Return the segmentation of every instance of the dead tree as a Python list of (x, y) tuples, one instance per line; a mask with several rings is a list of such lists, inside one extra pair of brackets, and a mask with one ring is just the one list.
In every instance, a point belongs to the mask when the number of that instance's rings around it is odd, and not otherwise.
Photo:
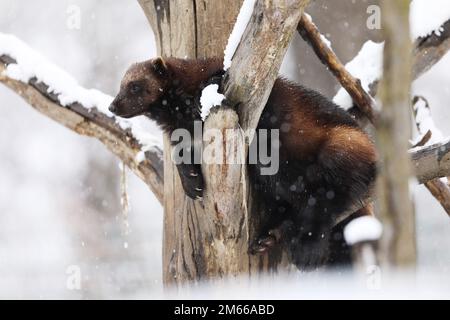
[[(165, 153), (156, 147), (145, 152), (144, 162), (136, 162), (136, 156), (141, 150), (139, 143), (130, 130), (121, 128), (114, 119), (95, 109), (90, 109), (77, 102), (64, 107), (57, 95), (48, 92), (48, 86), (34, 78), (25, 83), (2, 74), (7, 66), (16, 62), (12, 57), (4, 55), (0, 57), (0, 81), (19, 94), (34, 108), (76, 132), (99, 139), (146, 183), (165, 207), (164, 222), (163, 257), (164, 283), (169, 284), (179, 284), (189, 281), (239, 275), (256, 275), (263, 271), (289, 269), (284, 253), (276, 250), (265, 256), (252, 256), (248, 254), (249, 243), (254, 236), (262, 215), (249, 190), (244, 164), (226, 164), (202, 165), (206, 181), (206, 188), (203, 202), (190, 200), (185, 196), (170, 157), (169, 145), (165, 136)], [(235, 55), (225, 83), (227, 97), (234, 103), (240, 103), (238, 114), (226, 108), (218, 109), (208, 117), (205, 127), (218, 128), (223, 132), (228, 149), (246, 146), (249, 141), (242, 136), (235, 141), (226, 135), (225, 128), (254, 128), (276, 77), (280, 63), (299, 21), (307, 0), (263, 0), (258, 2)], [(159, 53), (164, 56), (200, 58), (210, 56), (221, 56), (241, 4), (240, 0), (221, 2), (212, 0), (198, 1), (190, 0), (168, 1), (139, 0), (154, 32)], [(417, 170), (417, 177), (421, 183), (434, 178), (450, 175), (450, 142), (413, 150), (411, 154)], [(430, 63), (435, 63), (438, 59), (432, 59)]]
[[(253, 205), (244, 164), (218, 164), (202, 166), (206, 187), (203, 202), (193, 201), (185, 196), (176, 170), (170, 159), (170, 147), (166, 136), (165, 140), (164, 177), (164, 222), (163, 259), (164, 279), (165, 283), (180, 283), (186, 280), (220, 277), (226, 275), (250, 274), (276, 267), (283, 260), (280, 254), (274, 253), (264, 259), (249, 255), (248, 248), (257, 227), (257, 208)], [(240, 103), (239, 116), (233, 111), (225, 109), (212, 113), (205, 124), (205, 128), (213, 128), (221, 130), (227, 145), (225, 150), (234, 150), (246, 145), (247, 141), (242, 136), (237, 139), (228, 139), (226, 129), (254, 129), (276, 78), (283, 58), (307, 1), (257, 1), (250, 21), (243, 35), (227, 77), (225, 94), (231, 103)], [(223, 2), (211, 1), (198, 2), (190, 0), (173, 2), (169, 1), (140, 1), (156, 36), (159, 53), (163, 56), (198, 58), (216, 56), (221, 57), (241, 4), (240, 0)]]

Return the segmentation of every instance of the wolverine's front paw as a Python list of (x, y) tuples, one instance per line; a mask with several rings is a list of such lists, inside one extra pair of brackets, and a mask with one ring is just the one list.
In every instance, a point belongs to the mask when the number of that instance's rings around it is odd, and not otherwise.
[(187, 181), (185, 185), (183, 185), (184, 190), (187, 196), (195, 200), (201, 200), (203, 199), (203, 195), (204, 185), (203, 180), (199, 178), (194, 178), (189, 181)]
[(201, 172), (196, 166), (184, 165), (180, 165), (178, 168), (183, 188), (187, 196), (195, 200), (202, 199), (203, 195), (204, 187), (204, 183), (203, 176)]

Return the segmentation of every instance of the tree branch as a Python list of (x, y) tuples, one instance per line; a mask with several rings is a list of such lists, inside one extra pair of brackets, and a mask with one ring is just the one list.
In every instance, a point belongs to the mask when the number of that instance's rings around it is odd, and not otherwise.
[(439, 29), (440, 31), (438, 36), (434, 31), (431, 35), (417, 39), (414, 44), (413, 57), (413, 78), (416, 79), (426, 72), (442, 58), (450, 49), (450, 20), (447, 20)]
[(380, 162), (380, 168), (377, 180), (377, 203), (379, 208), (378, 215), (383, 225), (383, 233), (379, 242), (379, 250), (380, 260), (382, 264), (398, 267), (414, 266), (416, 261), (415, 214), (409, 188), (409, 180), (413, 173), (410, 158), (408, 154), (409, 142), (411, 132), (410, 115), (410, 97), (412, 57), (412, 44), (410, 39), (409, 18), (409, 0), (382, 0), (381, 4), (383, 12), (382, 19), (383, 31), (385, 42), (383, 53), (383, 73), (380, 85), (380, 99), (383, 107), (376, 124), (376, 130), (375, 134)]
[[(441, 30), (439, 35), (433, 33), (425, 37), (421, 37), (414, 42), (412, 76), (414, 81), (429, 70), (445, 56), (450, 49), (450, 20), (447, 20), (439, 29)], [(375, 96), (378, 89), (378, 81), (375, 81), (369, 85), (370, 89), (370, 95)]]
[(371, 95), (365, 91), (361, 84), (361, 81), (352, 76), (346, 69), (329, 45), (324, 41), (320, 32), (308, 15), (304, 13), (298, 25), (297, 30), (302, 37), (311, 47), (320, 60), (332, 73), (349, 94), (352, 98), (354, 102), (368, 119), (373, 123), (375, 119), (374, 109), (375, 103)]
[(412, 159), (416, 174), (419, 183), (424, 183), (436, 178), (448, 176), (450, 171), (450, 141), (445, 141), (447, 142), (438, 143), (428, 146), (417, 148), (409, 151)]
[(133, 172), (148, 185), (160, 202), (163, 200), (163, 173), (162, 152), (157, 146), (145, 152), (145, 160), (141, 162), (136, 161), (136, 157), (141, 150), (141, 146), (137, 140), (132, 134), (129, 129), (125, 130), (118, 125), (114, 118), (109, 117), (95, 108), (87, 108), (79, 103), (73, 103), (66, 107), (61, 104), (58, 98), (55, 94), (49, 93), (47, 84), (39, 82), (34, 77), (27, 84), (9, 77), (5, 74), (6, 66), (17, 63), (14, 59), (6, 55), (0, 55), (0, 82), (5, 85), (18, 94), (35, 109), (57, 122), (82, 135), (94, 137), (101, 141), (108, 149), (128, 165)]
[[(369, 94), (362, 87), (360, 81), (350, 74), (333, 51), (324, 41), (318, 28), (304, 13), (297, 29), (302, 37), (312, 48), (320, 60), (333, 74), (340, 83), (343, 88), (349, 93), (357, 107), (349, 110), (359, 121), (364, 116), (372, 122), (375, 117), (373, 110), (374, 102), (372, 96), (375, 96), (378, 88), (378, 80), (368, 85), (370, 89)], [(412, 73), (413, 79), (417, 79), (439, 61), (450, 50), (450, 19), (441, 26), (439, 35), (433, 33), (430, 35), (417, 39), (414, 44), (413, 55), (413, 68)]]
[[(434, 123), (431, 116), (431, 112), (428, 101), (423, 97), (419, 96), (415, 96), (412, 105), (417, 129), (419, 133), (423, 135), (425, 133), (424, 137), (428, 136), (430, 139), (433, 133), (429, 127), (434, 127)], [(450, 187), (439, 178), (435, 178), (424, 183), (425, 186), (430, 192), (438, 201), (450, 217)], [(428, 142), (422, 138), (418, 145), (424, 145)]]
[(449, 186), (439, 179), (437, 178), (432, 180), (425, 182), (426, 187), (434, 197), (435, 198), (436, 198), (448, 215), (450, 218), (450, 190)]
[[(302, 37), (312, 48), (320, 60), (332, 73), (349, 94), (352, 98), (360, 112), (351, 112), (358, 118), (365, 117), (373, 123), (375, 116), (373, 110), (375, 104), (371, 95), (365, 91), (361, 84), (361, 82), (350, 74), (330, 47), (324, 40), (320, 32), (308, 15), (304, 13), (301, 19), (297, 29)], [(442, 25), (440, 35), (433, 33), (426, 37), (420, 38), (415, 41), (413, 53), (413, 75), (414, 80), (427, 71), (445, 55), (450, 48), (450, 20)], [(450, 190), (447, 185), (438, 178), (427, 181), (422, 181), (432, 194), (449, 214), (450, 204)], [(376, 93), (378, 82), (370, 84), (372, 94)], [(420, 132), (424, 139), (430, 138), (431, 132)], [(417, 146), (424, 145), (419, 142)]]
[(225, 96), (233, 103), (241, 103), (238, 111), (240, 124), (244, 130), (255, 129), (278, 74), (282, 60), (290, 43), (303, 11), (309, 0), (281, 0), (273, 1), (257, 1), (250, 21), (242, 37), (225, 80)]

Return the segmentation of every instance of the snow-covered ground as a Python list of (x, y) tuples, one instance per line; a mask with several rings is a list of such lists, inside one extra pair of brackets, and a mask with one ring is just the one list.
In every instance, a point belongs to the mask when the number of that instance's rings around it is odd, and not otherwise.
[(376, 268), (368, 270), (367, 274), (356, 276), (340, 272), (324, 274), (318, 272), (306, 274), (279, 274), (275, 277), (267, 276), (252, 280), (237, 278), (223, 282), (208, 282), (198, 285), (195, 289), (185, 288), (181, 290), (168, 290), (160, 294), (159, 298), (176, 299), (287, 299), (402, 299), (448, 299), (450, 292), (450, 276), (431, 272), (424, 274), (419, 273), (413, 276), (412, 273), (404, 272), (388, 276)]

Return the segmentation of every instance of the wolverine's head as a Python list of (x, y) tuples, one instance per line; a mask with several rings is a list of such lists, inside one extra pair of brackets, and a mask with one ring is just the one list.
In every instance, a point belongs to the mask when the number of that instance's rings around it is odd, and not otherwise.
[(110, 111), (120, 117), (128, 118), (152, 112), (152, 107), (161, 104), (160, 101), (166, 90), (170, 81), (170, 72), (162, 57), (156, 58), (132, 65), (126, 72), (121, 82), (119, 93), (109, 107)]

